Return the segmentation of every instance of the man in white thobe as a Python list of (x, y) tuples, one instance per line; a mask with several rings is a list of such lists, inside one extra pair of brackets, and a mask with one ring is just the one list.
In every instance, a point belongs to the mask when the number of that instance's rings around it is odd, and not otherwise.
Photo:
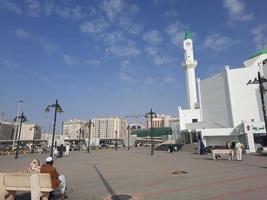
[(236, 152), (237, 160), (241, 161), (242, 159), (242, 150), (244, 149), (244, 145), (238, 141), (236, 144)]

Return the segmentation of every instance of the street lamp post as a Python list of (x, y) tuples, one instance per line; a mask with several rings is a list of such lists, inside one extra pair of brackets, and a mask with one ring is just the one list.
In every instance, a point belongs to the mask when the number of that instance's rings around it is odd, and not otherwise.
[[(15, 141), (18, 135), (19, 124), (17, 124), (16, 129), (16, 131), (13, 136), (12, 151), (14, 149)], [(16, 102), (18, 102), (18, 106), (17, 115), (16, 116), (18, 117), (20, 113), (20, 112), (21, 103), (25, 102), (21, 100), (18, 101)]]
[(130, 147), (130, 133), (131, 127), (129, 126), (127, 127), (128, 133), (128, 146), (127, 148), (129, 151)]
[(117, 129), (115, 132), (115, 150), (118, 150), (117, 135)]
[(27, 121), (27, 119), (23, 112), (22, 112), (21, 116), (17, 116), (14, 121), (17, 121), (17, 119), (20, 119), (19, 132), (17, 143), (16, 153), (15, 155), (15, 159), (18, 159), (18, 155), (20, 143), (20, 137), (21, 133), (22, 123)]
[(93, 124), (92, 120), (88, 120), (90, 121), (86, 123), (86, 126), (88, 126), (89, 130), (88, 142), (87, 149), (87, 153), (90, 153), (90, 145), (91, 131), (91, 126), (94, 126), (94, 122)]
[(81, 129), (80, 127), (79, 131), (78, 144), (79, 149), (78, 147), (79, 151), (81, 151), (81, 147), (80, 143), (81, 137)]
[(260, 72), (258, 72), (258, 76), (253, 81), (249, 80), (247, 84), (247, 85), (252, 84), (259, 84), (259, 90), (261, 97), (262, 108), (264, 120), (265, 126), (265, 131), (267, 135), (267, 123), (266, 108), (265, 103), (264, 94), (267, 90), (264, 87), (263, 83), (266, 82), (267, 82), (267, 78), (266, 80), (263, 76), (261, 76)]
[(52, 158), (53, 154), (54, 140), (55, 134), (56, 122), (57, 112), (62, 113), (63, 111), (61, 107), (58, 103), (58, 101), (56, 98), (56, 103), (51, 105), (48, 105), (46, 109), (44, 110), (47, 112), (51, 111), (50, 110), (50, 108), (54, 108), (55, 110), (54, 117), (53, 132), (52, 139), (51, 150), (50, 155)]
[(34, 129), (32, 130), (34, 131), (33, 134), (32, 147), (31, 152), (33, 155), (34, 151), (34, 145), (35, 139), (34, 141), (35, 136), (35, 132), (38, 127), (35, 123), (34, 128), (33, 126), (30, 130)]
[(153, 118), (156, 117), (156, 113), (152, 111), (152, 110), (151, 108), (149, 113), (146, 113), (145, 117), (148, 118), (150, 118), (151, 122), (151, 134), (150, 132), (151, 136), (150, 134), (151, 140), (151, 155), (155, 154), (154, 153), (154, 144), (153, 129)]

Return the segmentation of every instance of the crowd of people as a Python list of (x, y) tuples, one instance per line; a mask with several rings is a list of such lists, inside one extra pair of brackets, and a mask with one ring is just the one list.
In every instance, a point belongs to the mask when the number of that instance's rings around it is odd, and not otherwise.
[(67, 143), (65, 147), (63, 144), (62, 144), (57, 147), (55, 147), (53, 153), (53, 157), (55, 157), (62, 158), (64, 154), (64, 156), (69, 156), (70, 149), (70, 145)]

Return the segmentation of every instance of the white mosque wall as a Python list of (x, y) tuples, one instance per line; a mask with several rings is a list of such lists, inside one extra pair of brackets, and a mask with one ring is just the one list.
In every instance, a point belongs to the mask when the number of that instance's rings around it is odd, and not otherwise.
[(257, 75), (259, 68), (257, 67), (251, 67), (225, 70), (228, 71), (228, 76), (229, 90), (231, 105), (232, 114), (233, 126), (234, 127), (238, 126), (242, 121), (261, 121), (262, 118), (260, 110), (261, 106), (260, 95), (258, 90), (259, 86), (256, 84), (247, 85), (247, 82), (254, 79)]
[(249, 67), (245, 68), (229, 69), (229, 67), (226, 67), (225, 72), (220, 73), (213, 76), (207, 79), (200, 81), (201, 87), (201, 104), (202, 110), (203, 120), (219, 125), (223, 128), (231, 127), (235, 127), (239, 125), (242, 121), (259, 121), (263, 120), (261, 109), (261, 103), (258, 84), (247, 85), (247, 82), (254, 79), (257, 75), (259, 68), (257, 67)]
[(231, 136), (209, 136), (211, 137), (207, 137), (205, 138), (206, 144), (207, 145), (203, 144), (206, 146), (225, 146), (227, 141), (231, 142), (230, 143), (235, 139), (236, 139), (235, 137)]
[(182, 108), (180, 107), (178, 107), (178, 115), (180, 122), (180, 130), (182, 130), (186, 129), (186, 124), (188, 123), (192, 123), (193, 121), (193, 119), (197, 119), (197, 121), (200, 121), (201, 119), (200, 113), (200, 109), (190, 109), (182, 110)]
[(225, 145), (226, 141), (232, 141), (232, 140), (237, 138), (237, 135), (232, 133), (234, 133), (234, 128), (214, 128), (212, 129), (202, 129), (201, 134), (202, 132), (202, 140), (205, 146), (209, 146), (216, 145), (222, 146)]
[(202, 112), (203, 120), (212, 123), (220, 125), (222, 127), (232, 127), (232, 123), (230, 105), (228, 92), (228, 88), (226, 79), (224, 71), (223, 73), (217, 74), (207, 79), (203, 80), (200, 81), (201, 101)]

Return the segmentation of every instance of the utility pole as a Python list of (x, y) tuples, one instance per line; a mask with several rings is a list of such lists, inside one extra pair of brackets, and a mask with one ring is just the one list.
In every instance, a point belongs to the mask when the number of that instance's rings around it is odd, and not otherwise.
[(118, 150), (117, 135), (117, 129), (115, 132), (115, 150)]
[(266, 80), (265, 78), (261, 76), (260, 72), (258, 72), (257, 79), (256, 77), (253, 81), (249, 80), (247, 84), (247, 85), (254, 84), (259, 84), (259, 89), (261, 100), (263, 115), (265, 127), (265, 132), (267, 135), (267, 121), (266, 110), (264, 94), (267, 90), (264, 87), (263, 83), (267, 82), (267, 78)]
[(88, 126), (89, 130), (88, 142), (87, 149), (87, 153), (90, 153), (90, 145), (91, 131), (91, 127), (94, 126), (94, 122), (93, 124), (92, 120), (88, 120), (90, 121), (86, 123), (86, 126)]
[(38, 127), (35, 123), (34, 128), (33, 126), (30, 130), (34, 129), (33, 130), (33, 134), (32, 147), (31, 152), (33, 155), (34, 151), (34, 145), (35, 139), (34, 141), (35, 137), (35, 134), (36, 130)]
[(151, 134), (150, 132), (151, 136), (150, 134), (151, 140), (151, 155), (154, 155), (154, 143), (153, 128), (153, 118), (155, 118), (157, 116), (155, 111), (154, 113), (151, 108), (150, 111), (151, 112), (146, 113), (145, 117), (148, 118), (150, 118), (151, 125), (150, 129), (151, 127)]
[(131, 128), (129, 124), (127, 128), (128, 134), (128, 146), (127, 148), (129, 151), (130, 147), (130, 132)]
[[(16, 128), (16, 130), (13, 136), (12, 151), (14, 148), (16, 138), (17, 139), (19, 127), (19, 123), (17, 123)], [(24, 101), (22, 100), (17, 101), (18, 103), (18, 108), (16, 117), (19, 117), (20, 113), (20, 109), (21, 105)]]
[(20, 118), (19, 133), (17, 143), (16, 151), (15, 158), (16, 159), (18, 159), (18, 155), (20, 143), (20, 137), (21, 133), (22, 123), (27, 121), (27, 119), (23, 112), (22, 112), (21, 116), (17, 116), (15, 119), (16, 122), (18, 118), (19, 120)]

